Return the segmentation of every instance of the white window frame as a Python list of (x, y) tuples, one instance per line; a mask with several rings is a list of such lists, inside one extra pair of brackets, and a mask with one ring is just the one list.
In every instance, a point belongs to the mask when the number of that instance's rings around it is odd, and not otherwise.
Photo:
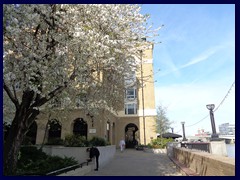
[[(135, 103), (128, 103), (130, 104), (125, 104), (125, 114), (128, 115), (136, 115), (137, 113), (137, 104)], [(134, 113), (131, 112), (132, 110), (133, 112)]]
[[(137, 97), (137, 95), (136, 88), (132, 88), (130, 89), (126, 89), (126, 91), (125, 95), (126, 99), (136, 99)], [(129, 96), (128, 92), (129, 92), (132, 91), (133, 93), (132, 95), (132, 92)]]

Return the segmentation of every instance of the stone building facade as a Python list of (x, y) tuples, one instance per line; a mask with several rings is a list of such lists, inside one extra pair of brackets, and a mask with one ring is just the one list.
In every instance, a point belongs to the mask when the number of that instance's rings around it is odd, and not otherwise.
[(86, 137), (87, 139), (91, 139), (91, 137), (96, 136), (104, 138), (112, 144), (118, 145), (118, 142), (123, 138), (126, 142), (127, 148), (132, 148), (137, 144), (148, 144), (151, 140), (157, 138), (156, 129), (156, 116), (155, 101), (154, 88), (153, 65), (153, 45), (143, 52), (139, 61), (141, 64), (140, 72), (134, 72), (130, 75), (133, 82), (137, 81), (142, 84), (139, 86), (132, 86), (128, 88), (127, 80), (125, 81), (126, 91), (123, 109), (116, 114), (105, 109), (101, 109), (98, 116), (91, 116), (90, 114), (86, 114), (83, 110), (76, 108), (64, 113), (59, 109), (52, 113), (50, 118), (55, 126), (47, 125), (49, 126), (48, 131), (45, 131), (47, 122), (49, 118), (49, 114), (43, 112), (38, 117), (35, 126), (37, 130), (35, 135), (36, 137), (35, 144), (41, 144), (45, 138), (45, 143), (50, 138), (58, 137), (64, 139), (67, 134), (76, 133)]

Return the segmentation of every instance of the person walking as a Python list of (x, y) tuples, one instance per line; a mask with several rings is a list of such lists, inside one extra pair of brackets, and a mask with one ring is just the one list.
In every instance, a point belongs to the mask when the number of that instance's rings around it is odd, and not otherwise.
[(122, 138), (119, 143), (120, 148), (121, 152), (123, 152), (126, 144), (125, 143), (125, 142)]
[(99, 159), (100, 153), (98, 149), (99, 148), (93, 147), (89, 148), (87, 148), (87, 152), (89, 152), (89, 159), (86, 161), (90, 162), (93, 160), (91, 159), (95, 157), (96, 161), (96, 168), (93, 170), (98, 171), (99, 165)]

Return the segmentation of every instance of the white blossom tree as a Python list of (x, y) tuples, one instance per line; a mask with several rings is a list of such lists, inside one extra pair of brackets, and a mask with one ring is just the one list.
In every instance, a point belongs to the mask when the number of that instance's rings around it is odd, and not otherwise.
[(14, 105), (14, 114), (11, 124), (11, 128), (4, 147), (4, 175), (10, 175), (14, 174), (16, 166), (18, 153), (25, 134), (40, 112), (40, 107), (44, 106), (47, 108), (50, 101), (57, 97), (65, 100), (67, 106), (74, 105), (77, 99), (79, 107), (88, 109), (105, 108), (111, 108), (117, 111), (123, 89), (123, 76), (125, 73), (138, 68), (136, 61), (128, 57), (132, 55), (138, 56), (140, 51), (147, 47), (149, 41), (141, 41), (142, 37), (154, 36), (156, 32), (147, 27), (147, 23), (148, 15), (141, 15), (139, 5), (101, 5), (97, 4), (91, 5), (57, 5), (53, 4), (49, 5), (29, 5), (3, 5), (3, 14), (4, 66), (4, 80), (3, 84), (5, 93), (4, 100), (9, 101)]

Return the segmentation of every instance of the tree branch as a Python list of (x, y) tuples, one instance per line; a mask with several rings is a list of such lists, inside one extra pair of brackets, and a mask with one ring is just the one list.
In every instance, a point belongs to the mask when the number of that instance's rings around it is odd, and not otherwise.
[(51, 92), (49, 93), (47, 97), (43, 97), (41, 98), (30, 106), (33, 108), (34, 107), (39, 107), (41, 106), (52, 99), (54, 97), (59, 94), (66, 88), (68, 83), (66, 83), (63, 85), (58, 87)]
[[(36, 102), (31, 105), (31, 108), (35, 107), (39, 107), (41, 106), (52, 99), (54, 97), (59, 94), (68, 86), (69, 82), (64, 82), (64, 85), (59, 86), (51, 92), (49, 93), (47, 97), (45, 97), (39, 98), (38, 96), (38, 100), (36, 99), (35, 98)], [(74, 80), (76, 76), (75, 70), (75, 68), (70, 76), (70, 81)]]

